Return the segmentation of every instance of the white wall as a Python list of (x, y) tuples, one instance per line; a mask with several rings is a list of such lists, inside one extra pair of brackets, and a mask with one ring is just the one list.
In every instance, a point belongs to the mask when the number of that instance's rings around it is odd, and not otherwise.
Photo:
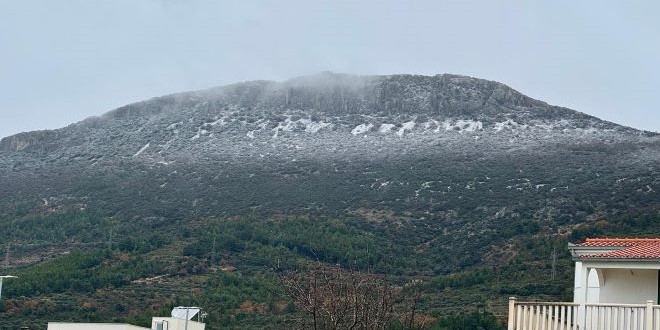
[[(168, 330), (184, 330), (186, 321), (181, 319), (162, 317), (152, 317), (152, 329), (154, 322), (160, 322), (164, 320), (168, 322)], [(193, 321), (189, 321), (187, 330), (204, 330), (206, 324)]]
[(47, 328), (49, 330), (150, 330), (146, 328), (125, 324), (101, 323), (71, 323), (49, 322)]
[(604, 280), (604, 284), (600, 289), (600, 303), (619, 303), (640, 304), (644, 303), (648, 300), (653, 300), (657, 302), (658, 296), (658, 270), (634, 269), (603, 269)]
[[(658, 270), (654, 269), (601, 269), (598, 271), (591, 269), (588, 280), (588, 296), (587, 303), (609, 303), (632, 304), (642, 304), (649, 300), (658, 301)], [(583, 291), (580, 285), (581, 279), (582, 263), (577, 261), (575, 266), (574, 291), (574, 303), (582, 303)], [(599, 279), (599, 274), (604, 278)], [(601, 287), (600, 281), (604, 282)]]
[[(588, 281), (588, 290), (587, 303), (599, 303), (600, 292), (599, 281), (598, 275), (596, 271), (592, 269), (589, 274)], [(577, 261), (575, 266), (574, 289), (574, 303), (581, 303), (583, 296), (583, 291), (580, 286), (582, 273), (582, 263)]]

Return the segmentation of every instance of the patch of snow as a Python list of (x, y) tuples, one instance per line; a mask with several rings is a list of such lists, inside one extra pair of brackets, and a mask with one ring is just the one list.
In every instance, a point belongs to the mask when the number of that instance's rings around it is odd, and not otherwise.
[(150, 142), (149, 142), (133, 155), (133, 157), (136, 157), (143, 153), (150, 145)]
[(597, 129), (593, 127), (589, 127), (591, 128), (583, 129), (582, 128), (582, 133), (585, 134), (594, 134), (598, 132), (598, 129)]
[(433, 130), (434, 133), (440, 132), (441, 126), (441, 124), (437, 121), (433, 119), (429, 119), (429, 121), (424, 123), (423, 126), (425, 130), (429, 130), (431, 127), (435, 126), (435, 128)]
[[(277, 127), (273, 128), (274, 133), (272, 137), (276, 139), (279, 135), (279, 131), (292, 131), (295, 127), (295, 123), (298, 121), (291, 121), (290, 116), (286, 118), (284, 122), (279, 122)], [(284, 125), (281, 124), (284, 123)]]
[(289, 117), (284, 121), (285, 125), (283, 126), (280, 125), (282, 131), (293, 131), (296, 125), (295, 126), (296, 121), (291, 121), (290, 117)]
[(482, 122), (478, 121), (466, 120), (460, 120), (456, 122), (455, 126), (457, 126), (461, 129), (461, 133), (462, 131), (473, 132), (478, 130), (482, 130), (483, 126)]
[(351, 132), (352, 135), (356, 135), (365, 133), (372, 129), (373, 128), (373, 124), (369, 123), (370, 124), (361, 124), (355, 127)]
[(195, 140), (200, 138), (200, 137), (204, 135), (208, 135), (209, 133), (210, 132), (206, 130), (201, 128), (198, 128), (198, 132), (191, 138), (191, 140)]
[(467, 132), (474, 132), (483, 129), (483, 124), (481, 121), (467, 120), (458, 120), (453, 123), (447, 120), (442, 123), (442, 127), (447, 131), (451, 130), (455, 130), (460, 133)]
[(324, 128), (331, 126), (333, 124), (324, 122), (323, 121), (317, 122), (307, 119), (301, 119), (298, 121), (304, 125), (305, 125), (305, 132), (315, 133)]
[(494, 126), (495, 131), (501, 131), (506, 128), (514, 128), (519, 126), (519, 124), (515, 121), (511, 119), (507, 119), (506, 121), (498, 123), (497, 122)]
[(409, 121), (404, 123), (403, 123), (401, 128), (398, 130), (396, 134), (401, 137), (403, 136), (406, 130), (410, 131), (411, 130), (415, 127), (415, 122), (413, 121)]
[(387, 124), (383, 124), (380, 126), (378, 131), (381, 133), (387, 133), (391, 131), (395, 126), (394, 124), (389, 124), (385, 123)]
[[(262, 130), (265, 129), (268, 123), (268, 121), (264, 121), (257, 126), (260, 128), (253, 130), (249, 131), (245, 134), (251, 139), (254, 139), (255, 137), (254, 133)], [(277, 134), (276, 133), (274, 137), (276, 137)]]
[(541, 129), (548, 131), (551, 131), (554, 127), (554, 125), (550, 124), (536, 124), (535, 127)]

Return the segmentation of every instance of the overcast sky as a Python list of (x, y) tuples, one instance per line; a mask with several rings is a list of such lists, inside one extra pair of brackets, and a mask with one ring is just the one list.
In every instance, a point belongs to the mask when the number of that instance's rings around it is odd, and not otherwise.
[(532, 97), (557, 105), (569, 107), (607, 120), (641, 129), (660, 131), (660, 1), (558, 1), (476, 1), (300, 0), (246, 1), (154, 0), (62, 1), (0, 0), (0, 137), (23, 131), (60, 127), (129, 103), (169, 93), (204, 88), (253, 79), (283, 80), (292, 77), (326, 71), (362, 74), (416, 73), (421, 74), (456, 73), (503, 82)]

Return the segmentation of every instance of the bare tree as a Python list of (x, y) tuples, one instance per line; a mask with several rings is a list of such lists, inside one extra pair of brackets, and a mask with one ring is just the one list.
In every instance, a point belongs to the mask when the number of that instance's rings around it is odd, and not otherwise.
[[(398, 329), (411, 329), (418, 326), (415, 321), (415, 311), (419, 297), (419, 292), (415, 293), (412, 302), (402, 299), (403, 288), (390, 286), (381, 278), (370, 272), (360, 272), (353, 269), (344, 269), (339, 266), (331, 267), (320, 265), (307, 272), (293, 272), (284, 274), (280, 278), (282, 285), (295, 304), (297, 312), (292, 321), (292, 326), (299, 329), (330, 330), (381, 330), (388, 329), (396, 325)], [(407, 306), (397, 306), (397, 301), (405, 301)]]

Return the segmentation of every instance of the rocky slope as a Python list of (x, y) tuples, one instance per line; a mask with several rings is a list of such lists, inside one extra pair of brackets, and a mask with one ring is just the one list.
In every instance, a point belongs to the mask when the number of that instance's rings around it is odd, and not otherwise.
[(273, 144), (298, 137), (310, 143), (326, 139), (343, 141), (356, 137), (370, 136), (379, 140), (426, 137), (442, 140), (468, 133), (475, 136), (514, 133), (552, 140), (554, 135), (623, 134), (639, 135), (634, 131), (567, 109), (549, 105), (525, 96), (502, 84), (463, 76), (441, 75), (431, 77), (406, 75), (361, 77), (326, 73), (321, 75), (299, 78), (281, 83), (262, 81), (243, 83), (203, 91), (169, 95), (122, 107), (97, 118), (91, 118), (60, 130), (24, 133), (3, 139), (0, 148), (5, 151), (22, 151), (42, 154), (59, 154), (74, 160), (77, 156), (122, 157), (159, 154), (176, 158), (182, 151), (227, 148), (221, 141), (232, 140), (239, 144)]
[[(501, 180), (485, 189), (553, 192), (559, 189), (576, 189), (573, 174), (560, 175), (559, 171), (579, 170), (578, 176), (593, 176), (602, 191), (616, 190), (620, 181), (645, 177), (635, 188), (649, 193), (657, 191), (657, 168), (660, 152), (658, 136), (600, 120), (591, 116), (531, 99), (500, 83), (455, 75), (420, 76), (404, 75), (365, 77), (325, 73), (281, 82), (255, 81), (200, 91), (164, 96), (118, 108), (100, 117), (88, 119), (58, 130), (23, 133), (0, 140), (0, 166), (3, 200), (11, 200), (17, 190), (22, 192), (21, 201), (75, 200), (75, 205), (92, 203), (101, 206), (118, 196), (121, 205), (136, 200), (135, 191), (146, 190), (153, 196), (153, 209), (191, 207), (191, 211), (210, 200), (230, 200), (202, 208), (203, 214), (244, 212), (249, 208), (323, 207), (332, 201), (331, 212), (344, 203), (352, 208), (411, 203), (432, 205), (450, 196), (457, 197), (477, 191), (488, 182)], [(567, 165), (565, 169), (544, 167), (522, 174), (535, 160), (547, 162), (549, 166)], [(84, 188), (93, 181), (98, 183), (109, 177), (105, 191)], [(512, 171), (503, 176), (485, 168), (489, 164)], [(286, 187), (281, 198), (274, 194), (273, 187)], [(180, 195), (185, 191), (186, 198), (174, 202), (170, 195)], [(116, 181), (117, 174), (140, 180)], [(598, 177), (598, 171), (612, 172), (605, 180)], [(130, 206), (118, 208), (131, 213)], [(367, 201), (354, 204), (354, 199)], [(622, 173), (613, 173), (620, 166)]]

